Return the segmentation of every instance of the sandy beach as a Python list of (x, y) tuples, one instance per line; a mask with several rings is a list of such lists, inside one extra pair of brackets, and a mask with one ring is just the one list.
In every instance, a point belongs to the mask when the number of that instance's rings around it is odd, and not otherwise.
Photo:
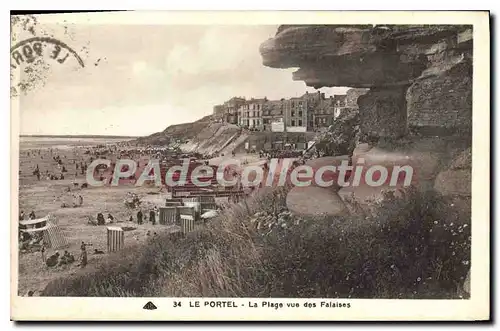
[[(21, 140), (19, 190), (19, 211), (24, 211), (26, 216), (33, 210), (37, 219), (51, 214), (60, 227), (62, 232), (69, 242), (69, 248), (59, 250), (61, 254), (65, 250), (74, 255), (77, 261), (80, 253), (80, 245), (82, 241), (93, 244), (89, 249), (89, 263), (85, 269), (78, 267), (76, 263), (50, 268), (43, 263), (40, 252), (20, 252), (19, 259), (19, 295), (25, 295), (29, 291), (41, 291), (52, 279), (98, 267), (100, 259), (107, 258), (110, 253), (106, 253), (102, 255), (93, 255), (94, 249), (98, 249), (106, 252), (106, 227), (89, 225), (89, 218), (95, 219), (100, 211), (106, 218), (109, 212), (122, 227), (135, 227), (135, 230), (125, 232), (125, 245), (130, 245), (148, 240), (147, 234), (148, 230), (153, 236), (154, 232), (169, 231), (169, 227), (154, 225), (147, 222), (139, 226), (135, 223), (128, 222), (131, 215), (136, 223), (136, 210), (127, 209), (124, 203), (127, 192), (135, 192), (141, 199), (145, 216), (152, 205), (158, 205), (165, 197), (165, 193), (158, 188), (153, 186), (136, 187), (132, 185), (113, 187), (95, 187), (81, 188), (81, 184), (87, 182), (79, 170), (75, 178), (76, 165), (71, 162), (89, 162), (90, 155), (84, 154), (86, 148), (81, 145), (91, 145), (102, 142), (64, 140), (60, 138), (51, 139), (46, 139), (25, 141)], [(68, 171), (63, 180), (47, 180), (43, 175), (39, 181), (33, 172), (37, 164), (42, 174), (48, 171), (57, 175), (60, 171), (50, 153), (51, 146), (53, 156), (59, 155)], [(71, 201), (73, 194), (83, 196), (83, 205), (79, 207), (61, 208), (63, 202)], [(50, 256), (56, 250), (48, 249), (46, 255)], [(41, 149), (40, 155), (33, 151)], [(78, 183), (78, 187), (73, 184)]]

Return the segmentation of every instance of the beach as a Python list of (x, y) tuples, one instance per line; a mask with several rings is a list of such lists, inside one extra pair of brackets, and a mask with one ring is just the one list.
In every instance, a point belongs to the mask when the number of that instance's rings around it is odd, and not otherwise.
[[(115, 143), (119, 140), (60, 138), (22, 138), (20, 144), (19, 209), (27, 215), (33, 211), (37, 219), (51, 215), (60, 228), (68, 243), (68, 247), (59, 249), (60, 255), (66, 250), (76, 258), (76, 263), (50, 268), (43, 262), (40, 252), (19, 252), (19, 271), (18, 294), (24, 296), (29, 291), (34, 291), (36, 296), (51, 280), (80, 272), (86, 272), (99, 266), (99, 261), (108, 257), (107, 248), (106, 226), (95, 226), (88, 224), (89, 218), (95, 220), (98, 213), (102, 213), (106, 218), (110, 213), (119, 226), (137, 229), (125, 232), (124, 244), (128, 246), (145, 241), (156, 232), (169, 231), (170, 227), (154, 225), (147, 222), (139, 226), (136, 222), (136, 211), (126, 208), (124, 201), (128, 192), (136, 193), (142, 201), (144, 215), (148, 215), (149, 208), (164, 200), (166, 194), (157, 187), (147, 185), (136, 187), (132, 185), (112, 187), (96, 187), (80, 188), (86, 181), (79, 169), (76, 175), (76, 163), (83, 162), (89, 164), (90, 154), (84, 154), (88, 147), (109, 142)], [(65, 179), (49, 180), (43, 174), (39, 181), (33, 173), (38, 164), (41, 173), (60, 173), (57, 164), (53, 159), (58, 154), (68, 172), (64, 173)], [(77, 266), (82, 241), (93, 245), (88, 248), (88, 265), (84, 268)], [(83, 197), (83, 206), (72, 208), (73, 195)], [(101, 255), (93, 255), (95, 248), (106, 253)], [(56, 250), (49, 248), (45, 256), (51, 256)], [(135, 223), (127, 222), (132, 215)], [(69, 203), (70, 207), (62, 207), (62, 203)], [(150, 236), (146, 235), (150, 230)]]

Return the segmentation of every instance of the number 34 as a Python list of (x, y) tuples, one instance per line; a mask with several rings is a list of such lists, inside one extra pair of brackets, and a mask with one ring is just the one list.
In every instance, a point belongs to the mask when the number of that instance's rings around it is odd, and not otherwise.
[(178, 302), (174, 301), (173, 307), (181, 307), (181, 302)]

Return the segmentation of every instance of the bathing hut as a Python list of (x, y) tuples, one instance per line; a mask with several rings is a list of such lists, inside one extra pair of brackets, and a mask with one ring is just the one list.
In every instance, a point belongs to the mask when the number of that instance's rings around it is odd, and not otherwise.
[(19, 222), (20, 230), (22, 232), (28, 233), (31, 235), (41, 234), (43, 237), (44, 243), (46, 247), (54, 249), (58, 249), (66, 247), (69, 245), (67, 240), (64, 236), (58, 225), (55, 222), (50, 216), (46, 216), (46, 217), (38, 219), (27, 220), (23, 220)]
[(122, 228), (120, 227), (107, 227), (107, 244), (108, 252), (112, 252), (120, 250), (124, 247), (124, 232)]

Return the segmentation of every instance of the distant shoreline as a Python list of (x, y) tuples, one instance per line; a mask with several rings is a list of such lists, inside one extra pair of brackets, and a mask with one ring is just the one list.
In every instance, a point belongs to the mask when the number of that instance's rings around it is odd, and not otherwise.
[(19, 135), (22, 139), (22, 137), (43, 138), (108, 138), (115, 139), (128, 138), (139, 138), (142, 136), (129, 136), (109, 135)]

